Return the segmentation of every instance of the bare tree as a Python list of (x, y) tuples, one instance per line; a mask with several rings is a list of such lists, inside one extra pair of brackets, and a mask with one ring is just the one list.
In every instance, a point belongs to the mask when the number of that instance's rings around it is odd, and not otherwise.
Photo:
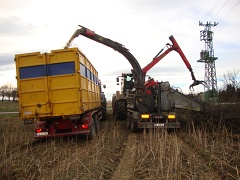
[(1, 101), (3, 102), (4, 99), (7, 95), (8, 89), (9, 91), (9, 86), (7, 85), (2, 85), (0, 88), (2, 99)]
[(238, 89), (240, 86), (240, 81), (238, 80), (238, 76), (240, 71), (235, 69), (231, 71), (229, 71), (225, 74), (223, 74), (223, 78), (222, 81), (224, 84), (224, 89), (226, 89), (228, 85), (230, 85), (236, 89)]
[(11, 98), (11, 93), (12, 87), (10, 86), (8, 86), (8, 88), (6, 92), (5, 91), (6, 96), (8, 99), (9, 102)]
[(0, 96), (2, 96), (2, 97), (1, 101), (3, 102), (6, 97), (9, 101), (10, 101), (12, 97), (13, 101), (15, 101), (17, 97), (17, 88), (13, 88), (10, 84), (4, 84), (6, 85), (2, 85), (0, 88)]
[(13, 101), (15, 101), (17, 97), (17, 88), (12, 88), (11, 92), (11, 96), (13, 99)]

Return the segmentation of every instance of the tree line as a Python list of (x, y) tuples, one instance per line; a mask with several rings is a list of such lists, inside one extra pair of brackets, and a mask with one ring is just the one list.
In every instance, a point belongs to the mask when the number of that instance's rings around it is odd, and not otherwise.
[(17, 88), (13, 87), (10, 85), (2, 85), (0, 88), (1, 101), (3, 102), (5, 100), (11, 101), (9, 100), (16, 101), (17, 99)]
[(239, 73), (239, 70), (231, 70), (233, 71), (229, 71), (225, 74), (223, 74), (223, 78), (222, 81), (224, 85), (223, 89), (219, 90), (218, 93), (218, 98), (219, 102), (239, 102), (240, 100), (240, 81), (238, 77)]
[(240, 100), (240, 89), (239, 87), (237, 88), (234, 86), (230, 84), (228, 84), (226, 89), (222, 90), (219, 91), (218, 96), (219, 102), (239, 102)]

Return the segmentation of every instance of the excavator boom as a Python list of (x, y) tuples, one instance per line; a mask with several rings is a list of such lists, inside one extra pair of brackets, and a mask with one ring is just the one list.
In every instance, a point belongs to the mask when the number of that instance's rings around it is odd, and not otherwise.
[(167, 44), (165, 45), (169, 48), (167, 50), (162, 53), (163, 49), (153, 58), (153, 60), (142, 69), (143, 75), (146, 76), (146, 73), (162, 59), (170, 52), (174, 50), (174, 51), (178, 52), (178, 53), (182, 59), (184, 63), (188, 69), (190, 71), (193, 82), (189, 87), (190, 90), (194, 88), (192, 87), (201, 84), (205, 86), (207, 84), (203, 81), (196, 80), (193, 70), (190, 64), (182, 50), (173, 36), (170, 36), (169, 38), (172, 43), (173, 44)]
[(144, 82), (144, 78), (141, 67), (135, 57), (131, 54), (127, 48), (126, 48), (121, 44), (112, 40), (99, 35), (92, 31), (82, 26), (80, 26), (81, 28), (76, 30), (65, 47), (66, 48), (70, 46), (72, 40), (80, 35), (84, 36), (95, 41), (114, 49), (115, 50), (122, 54), (129, 62), (133, 68), (132, 70), (134, 82), (134, 84), (137, 90), (142, 89), (143, 87)]
[(170, 48), (169, 47), (166, 51), (157, 57), (153, 58), (153, 61), (152, 61), (142, 69), (142, 71), (144, 75), (145, 77), (146, 75), (146, 73), (153, 67), (162, 59), (170, 52), (173, 50)]
[(142, 69), (135, 57), (131, 54), (127, 48), (126, 48), (121, 44), (110, 39), (104, 37), (97, 34), (93, 31), (80, 25), (78, 25), (82, 28), (76, 30), (64, 48), (68, 48), (73, 40), (75, 38), (81, 35), (100, 43), (114, 49), (115, 50), (122, 54), (129, 62), (133, 68), (132, 70), (134, 82), (134, 85), (137, 90), (137, 94), (141, 93), (144, 87), (143, 86), (145, 78), (147, 72), (162, 59), (170, 52), (173, 50), (179, 53), (184, 63), (188, 69), (190, 71), (193, 82), (194, 83), (189, 86), (190, 91), (194, 86), (201, 84), (205, 86), (207, 84), (203, 81), (196, 80), (193, 70), (189, 62), (177, 42), (173, 36), (168, 37), (172, 43), (173, 44), (167, 44), (168, 49), (164, 52), (162, 54), (160, 53), (164, 50), (163, 49), (155, 56), (151, 62)]
[[(116, 101), (116, 105), (115, 109), (117, 109), (116, 113), (118, 118), (126, 119), (127, 111), (136, 114), (132, 117), (139, 117), (139, 113), (153, 113), (156, 108), (156, 103), (164, 102), (161, 100), (162, 92), (160, 91), (165, 91), (161, 84), (156, 82), (152, 79), (145, 82), (145, 78), (146, 72), (152, 68), (156, 64), (170, 52), (174, 50), (178, 52), (182, 58), (185, 64), (191, 73), (194, 84), (191, 86), (199, 84), (202, 82), (196, 80), (194, 75), (190, 64), (183, 53), (181, 49), (176, 41), (173, 36), (168, 37), (173, 44), (167, 44), (168, 49), (162, 54), (162, 49), (153, 60), (152, 62), (148, 64), (145, 68), (141, 69), (141, 67), (135, 57), (130, 53), (128, 49), (121, 44), (110, 39), (104, 37), (97, 34), (93, 31), (80, 25), (80, 29), (76, 30), (66, 45), (65, 48), (69, 47), (74, 38), (78, 37), (80, 35), (84, 36), (96, 42), (100, 43), (113, 49), (120, 53), (128, 60), (132, 67), (132, 73), (131, 77), (133, 78), (128, 82), (127, 77), (126, 79), (127, 73), (124, 77), (125, 85), (128, 83), (124, 91), (124, 95), (123, 98), (119, 97)], [(158, 104), (159, 108), (158, 112), (160, 115), (160, 104)]]

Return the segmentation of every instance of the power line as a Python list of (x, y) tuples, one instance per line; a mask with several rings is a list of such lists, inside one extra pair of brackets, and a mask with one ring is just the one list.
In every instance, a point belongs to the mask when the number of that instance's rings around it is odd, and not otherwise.
[(223, 19), (237, 6), (240, 2), (240, 0), (226, 13), (223, 17), (222, 17), (218, 23), (220, 23), (222, 20)]
[(228, 2), (230, 0), (227, 0), (217, 13), (217, 14), (213, 17), (212, 22), (213, 20), (219, 13)]
[(206, 16), (203, 20), (204, 21), (212, 11), (218, 3), (220, 0), (218, 0), (213, 7)]

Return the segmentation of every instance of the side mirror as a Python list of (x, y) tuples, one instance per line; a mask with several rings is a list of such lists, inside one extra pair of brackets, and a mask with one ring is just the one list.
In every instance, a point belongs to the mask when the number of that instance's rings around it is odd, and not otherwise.
[(106, 85), (103, 85), (104, 90), (106, 87)]
[(117, 77), (116, 80), (116, 82), (119, 82), (119, 77)]

